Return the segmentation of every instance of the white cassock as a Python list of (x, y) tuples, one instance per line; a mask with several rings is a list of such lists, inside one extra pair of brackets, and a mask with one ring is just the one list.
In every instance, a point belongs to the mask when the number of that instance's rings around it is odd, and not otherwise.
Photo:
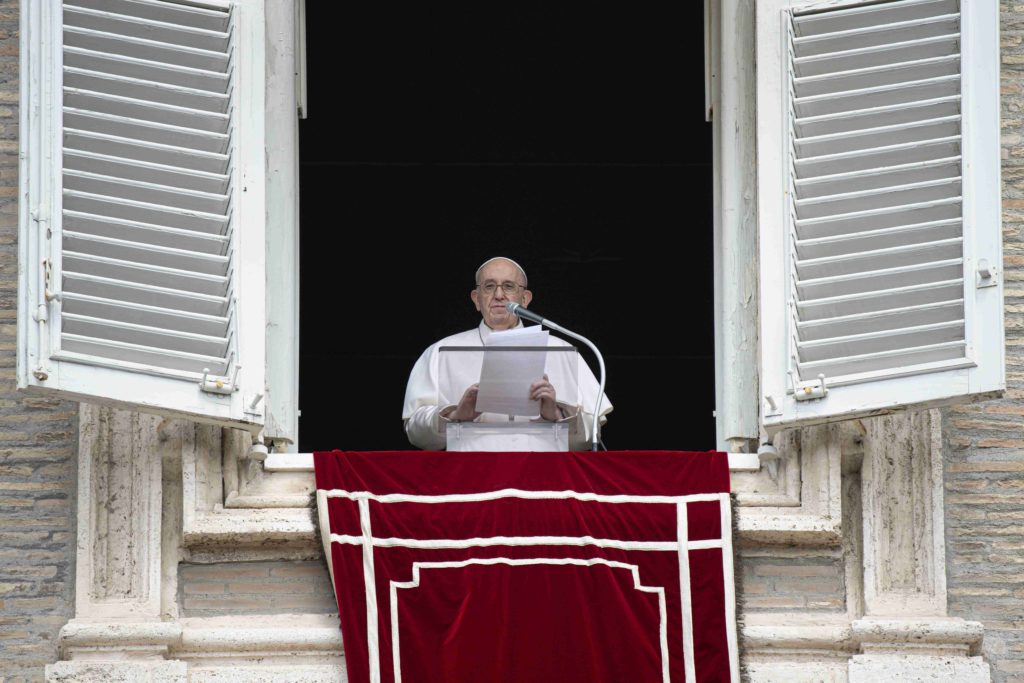
[[(479, 327), (444, 338), (427, 348), (414, 365), (408, 381), (403, 411), (405, 429), (410, 442), (419, 448), (439, 451), (446, 447), (446, 425), (450, 421), (440, 415), (442, 410), (457, 403), (465, 389), (479, 381), (480, 360), (463, 353), (467, 368), (452, 368), (450, 359), (446, 371), (457, 376), (446, 379), (446, 384), (459, 388), (458, 393), (448, 399), (454, 402), (439, 406), (440, 382), (439, 349), (444, 346), (459, 347), (483, 347), (493, 331), (482, 320)], [(556, 391), (556, 402), (567, 417), (560, 421), (569, 425), (569, 449), (574, 450), (586, 450), (590, 448), (593, 417), (600, 386), (587, 364), (574, 352), (578, 366), (572, 374), (576, 377), (575, 390), (570, 389), (571, 396), (563, 394), (555, 377), (551, 375), (552, 384)], [(474, 422), (485, 422), (531, 421), (530, 417), (483, 413)], [(612, 405), (605, 394), (601, 403), (601, 424), (605, 424)], [(568, 347), (568, 343), (551, 335), (548, 346)], [(548, 353), (550, 357), (569, 357), (566, 353)]]

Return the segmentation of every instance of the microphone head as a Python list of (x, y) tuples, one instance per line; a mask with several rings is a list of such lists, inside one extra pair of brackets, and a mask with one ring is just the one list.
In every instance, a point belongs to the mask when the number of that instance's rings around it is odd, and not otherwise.
[(510, 314), (517, 315), (517, 312), (520, 306), (518, 303), (512, 302), (508, 302), (506, 305), (506, 309)]

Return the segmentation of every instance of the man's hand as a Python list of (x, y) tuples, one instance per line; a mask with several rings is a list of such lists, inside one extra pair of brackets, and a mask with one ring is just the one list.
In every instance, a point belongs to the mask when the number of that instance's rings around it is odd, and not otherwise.
[(483, 414), (475, 409), (479, 386), (478, 384), (472, 384), (464, 393), (455, 409), (444, 416), (453, 421), (471, 421)]
[(556, 403), (556, 392), (547, 375), (545, 374), (542, 379), (531, 384), (530, 391), (530, 400), (540, 400), (540, 414), (543, 419), (552, 422), (558, 421), (563, 417), (559, 408)]

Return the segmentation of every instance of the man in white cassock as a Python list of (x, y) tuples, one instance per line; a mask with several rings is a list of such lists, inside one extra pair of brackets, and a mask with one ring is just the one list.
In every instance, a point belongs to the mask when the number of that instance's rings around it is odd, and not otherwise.
[[(477, 328), (444, 338), (426, 349), (415, 364), (408, 381), (403, 412), (405, 429), (411, 444), (423, 449), (440, 450), (446, 447), (447, 423), (464, 421), (485, 422), (527, 421), (532, 418), (480, 412), (476, 410), (478, 384), (469, 384), (457, 404), (439, 406), (439, 349), (446, 346), (455, 347), (485, 346), (492, 332), (521, 328), (523, 323), (506, 309), (506, 304), (513, 302), (527, 308), (532, 300), (525, 271), (513, 260), (503, 257), (495, 257), (485, 262), (476, 272), (476, 286), (469, 295), (483, 319)], [(557, 395), (555, 387), (545, 376), (532, 383), (529, 390), (531, 400), (539, 401), (539, 418), (531, 419), (564, 423), (569, 429), (569, 446), (571, 450), (589, 450), (594, 411), (600, 387), (589, 367), (580, 359), (578, 364), (575, 396)], [(601, 424), (605, 423), (612, 405), (606, 395), (601, 402)], [(550, 346), (569, 346), (566, 342), (551, 336), (548, 341)]]

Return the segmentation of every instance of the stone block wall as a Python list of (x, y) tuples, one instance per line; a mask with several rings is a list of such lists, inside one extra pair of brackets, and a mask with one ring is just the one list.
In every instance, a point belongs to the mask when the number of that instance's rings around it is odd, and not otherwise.
[(944, 410), (946, 522), (949, 614), (983, 622), (985, 629), (983, 653), (992, 666), (993, 680), (998, 683), (1024, 682), (1024, 179), (1024, 5), (1004, 0), (1001, 5), (1003, 234), (1007, 368), (1007, 393), (999, 400)]
[(0, 0), (0, 682), (15, 683), (42, 681), (44, 665), (57, 659), (57, 631), (73, 615), (74, 583), (76, 485), (75, 444), (77, 437), (77, 404), (26, 396), (15, 391), (17, 288), (19, 29), (19, 3), (15, 0)]

